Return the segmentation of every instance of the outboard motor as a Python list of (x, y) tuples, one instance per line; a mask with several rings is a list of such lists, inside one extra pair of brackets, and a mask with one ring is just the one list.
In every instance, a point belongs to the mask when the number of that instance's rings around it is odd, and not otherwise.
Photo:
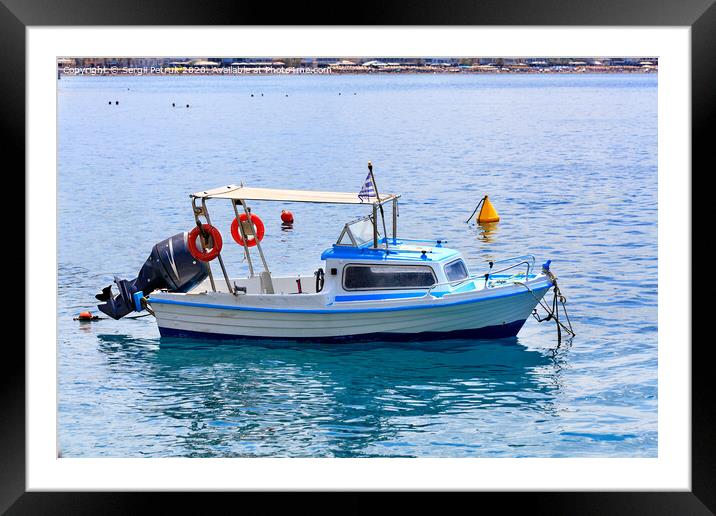
[(115, 282), (120, 292), (114, 297), (112, 293), (112, 284), (105, 288), (95, 297), (104, 303), (98, 305), (98, 309), (114, 319), (119, 319), (135, 310), (141, 310), (139, 303), (140, 298), (148, 295), (155, 290), (165, 288), (172, 292), (187, 292), (207, 277), (209, 272), (207, 263), (195, 259), (190, 253), (188, 246), (188, 233), (184, 232), (175, 235), (154, 245), (153, 249), (136, 278), (132, 280), (121, 280), (115, 276)]

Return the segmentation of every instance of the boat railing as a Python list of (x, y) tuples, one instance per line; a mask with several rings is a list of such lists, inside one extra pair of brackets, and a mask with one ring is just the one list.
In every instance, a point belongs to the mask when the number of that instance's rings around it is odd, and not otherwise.
[[(486, 285), (494, 275), (503, 273), (509, 270), (524, 266), (525, 268), (525, 279), (528, 279), (535, 267), (536, 259), (534, 255), (523, 255), (492, 262), (488, 272), (480, 274), (472, 274), (463, 279), (444, 282), (434, 284), (427, 289), (425, 297), (430, 296), (433, 290), (438, 287), (448, 285), (453, 289), (467, 282), (478, 280), (484, 280)], [(509, 281), (512, 278), (523, 275), (521, 272), (505, 278), (505, 281)], [(494, 266), (500, 264), (509, 264), (504, 267), (493, 270)], [(447, 295), (454, 292), (448, 292)]]
[[(534, 269), (536, 260), (535, 255), (528, 254), (504, 259), (496, 261), (490, 263), (490, 270), (486, 273), (482, 275), (485, 279), (486, 283), (495, 275), (500, 274), (513, 269), (524, 266), (526, 267), (525, 278), (528, 278)], [(500, 264), (511, 264), (504, 267), (493, 270), (494, 266)], [(513, 277), (520, 275), (520, 273), (509, 276), (507, 280)]]

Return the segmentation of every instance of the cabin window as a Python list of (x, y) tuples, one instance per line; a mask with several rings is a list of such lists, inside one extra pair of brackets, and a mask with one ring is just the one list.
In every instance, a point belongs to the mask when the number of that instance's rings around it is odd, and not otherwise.
[(462, 280), (468, 278), (468, 272), (465, 264), (462, 259), (458, 259), (448, 264), (444, 267), (445, 273), (447, 278), (449, 282)]
[(431, 266), (385, 265), (365, 265), (349, 265), (344, 268), (343, 285), (346, 290), (381, 289), (401, 289), (424, 288), (430, 287), (436, 283), (436, 278)]

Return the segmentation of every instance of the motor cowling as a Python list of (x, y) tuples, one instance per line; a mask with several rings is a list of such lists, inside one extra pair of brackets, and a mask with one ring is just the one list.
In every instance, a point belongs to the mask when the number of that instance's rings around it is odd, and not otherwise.
[(188, 245), (188, 232), (183, 232), (175, 235), (154, 245), (150, 254), (135, 279), (131, 280), (122, 280), (115, 276), (115, 283), (119, 291), (117, 295), (112, 294), (112, 284), (104, 288), (101, 293), (94, 296), (100, 301), (105, 302), (98, 305), (98, 309), (107, 315), (115, 319), (119, 319), (137, 309), (136, 302), (136, 296), (146, 296), (157, 289), (166, 289), (171, 292), (187, 292), (207, 277), (209, 273), (208, 264), (195, 259), (190, 253)]

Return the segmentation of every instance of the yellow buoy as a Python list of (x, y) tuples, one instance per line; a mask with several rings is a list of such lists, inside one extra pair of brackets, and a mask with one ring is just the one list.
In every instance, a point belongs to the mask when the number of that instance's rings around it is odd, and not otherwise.
[(481, 209), (476, 219), (478, 223), (485, 223), (498, 222), (500, 218), (496, 210), (490, 201), (487, 195), (483, 198), (483, 204)]

